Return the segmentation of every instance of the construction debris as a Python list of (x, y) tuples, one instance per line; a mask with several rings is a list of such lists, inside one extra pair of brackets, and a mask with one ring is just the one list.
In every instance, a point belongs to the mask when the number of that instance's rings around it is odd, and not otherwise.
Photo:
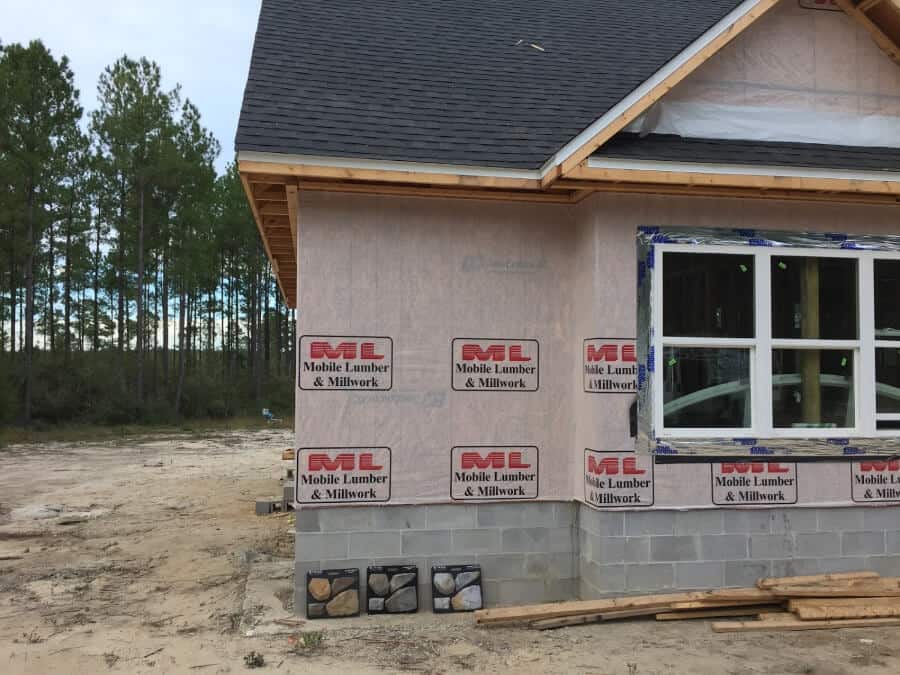
[(716, 622), (711, 625), (714, 632), (792, 631), (900, 625), (900, 578), (883, 578), (873, 572), (846, 573), (764, 579), (758, 580), (756, 588), (729, 589), (558, 603), (483, 610), (475, 613), (476, 623), (484, 625), (527, 624), (533, 629), (544, 630), (609, 621), (653, 616), (660, 621), (754, 616), (755, 620)]

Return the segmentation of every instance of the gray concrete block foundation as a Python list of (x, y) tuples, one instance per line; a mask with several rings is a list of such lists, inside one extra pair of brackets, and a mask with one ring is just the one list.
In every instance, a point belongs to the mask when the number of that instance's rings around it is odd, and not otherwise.
[(416, 564), (419, 568), (421, 606), (427, 607), (430, 600), (430, 569), (432, 565), (474, 563), (482, 565), (486, 607), (638, 593), (753, 585), (759, 576), (784, 576), (867, 569), (887, 575), (900, 575), (900, 507), (782, 508), (746, 510), (708, 509), (689, 511), (599, 511), (584, 505), (565, 502), (531, 502), (527, 503), (341, 507), (296, 511), (295, 571), (298, 613), (303, 611), (305, 572), (329, 568), (359, 568), (363, 578), (367, 565)]

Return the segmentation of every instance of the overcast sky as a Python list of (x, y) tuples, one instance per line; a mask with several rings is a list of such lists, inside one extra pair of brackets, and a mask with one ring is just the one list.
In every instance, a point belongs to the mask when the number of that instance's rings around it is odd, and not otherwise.
[(180, 82), (186, 95), (198, 106), (206, 124), (221, 143), (223, 151), (218, 163), (220, 171), (233, 157), (235, 132), (261, 0), (0, 0), (0, 40), (5, 44), (41, 38), (57, 59), (63, 54), (69, 57), (83, 105), (87, 111), (95, 108), (97, 80), (103, 69), (125, 53), (134, 58), (145, 56), (160, 64), (167, 90)]

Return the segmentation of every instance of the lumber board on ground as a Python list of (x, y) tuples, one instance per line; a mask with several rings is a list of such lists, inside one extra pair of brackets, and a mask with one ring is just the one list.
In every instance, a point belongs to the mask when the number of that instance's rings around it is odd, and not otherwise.
[(636, 609), (610, 612), (540, 620), (529, 623), (530, 627), (537, 630), (546, 630), (609, 621), (652, 616), (666, 607), (662, 607)]
[(798, 631), (819, 630), (826, 630), (842, 628), (854, 628), (892, 626), (900, 626), (900, 618), (848, 619), (840, 620), (806, 621), (795, 618), (788, 618), (743, 622), (739, 621), (717, 622), (712, 623), (712, 630), (717, 633), (740, 632)]
[(757, 581), (757, 587), (761, 589), (769, 589), (780, 586), (808, 585), (836, 581), (867, 579), (877, 578), (880, 576), (877, 572), (871, 571), (861, 571), (857, 572), (835, 573), (801, 576), (764, 578)]
[(624, 597), (602, 600), (576, 601), (504, 608), (486, 609), (475, 612), (475, 619), (477, 624), (492, 624), (517, 623), (590, 614), (599, 614), (617, 611), (665, 606), (675, 602), (686, 602), (708, 600), (732, 601), (763, 600), (774, 601), (777, 597), (770, 591), (753, 588), (742, 588), (657, 595)]
[(804, 607), (817, 607), (826, 606), (847, 607), (868, 606), (891, 606), (900, 605), (900, 598), (894, 597), (862, 597), (858, 598), (850, 597), (840, 597), (836, 598), (803, 598), (793, 599), (788, 601), (788, 607), (789, 611), (794, 611), (799, 608)]
[(724, 607), (716, 609), (677, 611), (672, 612), (658, 613), (655, 617), (657, 621), (667, 621), (735, 617), (760, 616), (775, 612), (782, 613), (784, 608), (780, 605), (764, 605), (762, 606), (749, 606), (728, 608)]
[(843, 585), (801, 586), (776, 587), (769, 589), (776, 597), (792, 599), (797, 598), (838, 598), (842, 597), (849, 598), (882, 597), (900, 597), (900, 584), (895, 580), (883, 580), (879, 579), (868, 583), (863, 582)]
[(727, 601), (699, 601), (677, 602), (670, 603), (669, 607), (673, 610), (697, 610), (742, 607), (746, 606), (750, 607), (769, 604), (773, 602), (771, 596), (753, 600)]
[(873, 618), (900, 617), (900, 602), (892, 605), (876, 605), (854, 604), (840, 606), (825, 604), (818, 606), (806, 606), (798, 607), (794, 612), (797, 617), (802, 620), (860, 619)]

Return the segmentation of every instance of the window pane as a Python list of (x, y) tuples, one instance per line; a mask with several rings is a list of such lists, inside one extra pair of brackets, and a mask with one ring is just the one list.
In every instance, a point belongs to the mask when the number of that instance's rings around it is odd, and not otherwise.
[(747, 428), (751, 426), (750, 361), (749, 350), (737, 349), (710, 349), (665, 347), (664, 352), (664, 425), (670, 428)]
[(663, 335), (675, 337), (709, 337), (754, 338), (754, 256), (686, 253), (665, 253), (663, 268)]
[(773, 418), (775, 428), (847, 428), (854, 427), (853, 352), (849, 350), (777, 350), (773, 351)]
[(875, 297), (876, 339), (900, 339), (900, 261), (894, 260), (876, 260), (874, 264), (875, 278)]
[(853, 259), (783, 256), (772, 258), (772, 332), (774, 338), (789, 339), (854, 339), (858, 338), (857, 321), (857, 261)]
[(877, 413), (900, 413), (900, 349), (876, 349), (876, 381)]

